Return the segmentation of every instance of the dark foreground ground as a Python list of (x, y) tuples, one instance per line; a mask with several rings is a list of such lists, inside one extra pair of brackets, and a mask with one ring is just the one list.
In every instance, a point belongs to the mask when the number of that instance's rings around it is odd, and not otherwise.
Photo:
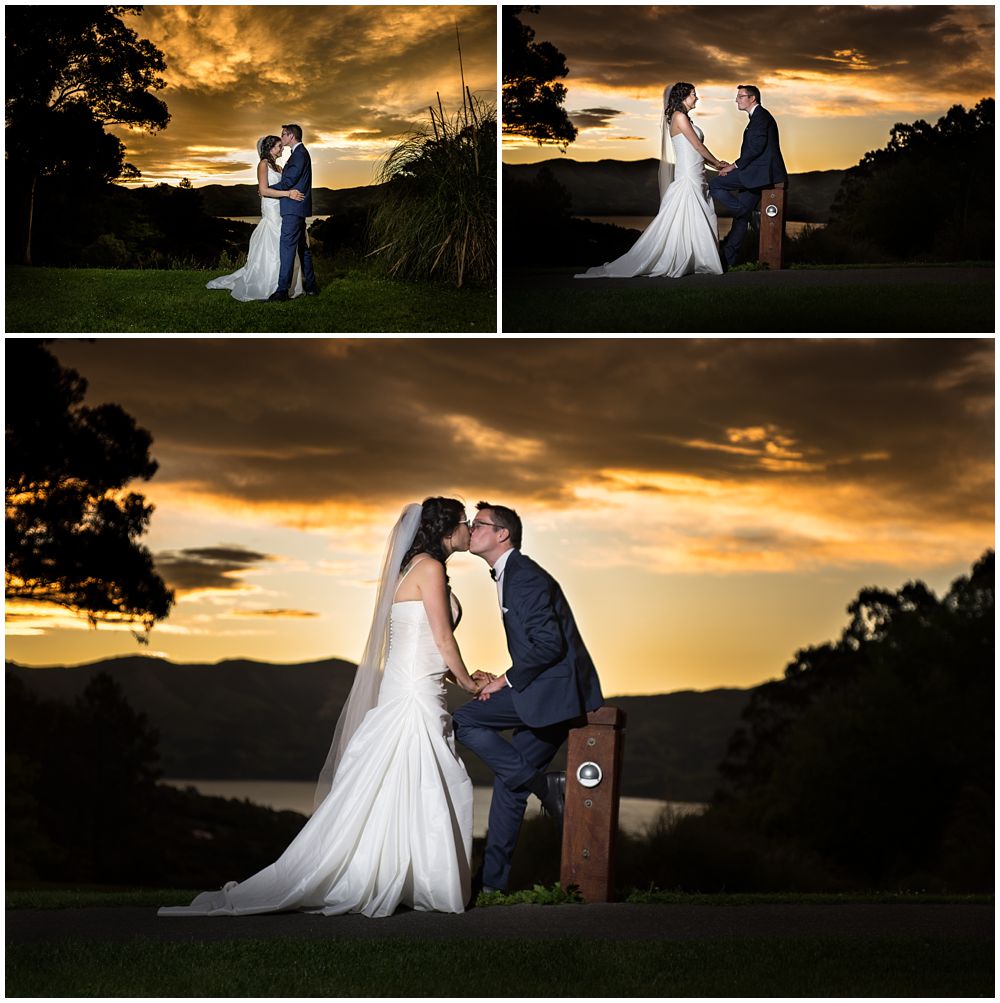
[(992, 997), (994, 993), (993, 906), (969, 904), (786, 904), (741, 906), (599, 904), (478, 908), (459, 916), (409, 912), (376, 921), (357, 916), (328, 918), (292, 914), (243, 918), (159, 919), (151, 908), (14, 909), (7, 913), (6, 991), (10, 997), (430, 997), (434, 998), (553, 997)]
[(771, 271), (733, 271), (723, 275), (691, 275), (681, 278), (575, 279), (575, 268), (505, 270), (502, 279), (502, 329), (504, 333), (662, 333), (666, 334), (871, 333), (994, 333), (995, 268), (979, 266), (807, 269)]
[(597, 903), (588, 905), (537, 906), (525, 905), (473, 909), (462, 915), (402, 912), (388, 918), (373, 920), (357, 915), (330, 917), (296, 914), (202, 918), (161, 918), (148, 908), (25, 909), (6, 912), (7, 942), (19, 944), (75, 938), (120, 941), (141, 937), (148, 940), (217, 942), (250, 938), (291, 937), (316, 940), (405, 938), (430, 941), (517, 938), (548, 940), (570, 937), (610, 941), (682, 941), (723, 937), (818, 936), (954, 938), (993, 940), (994, 933), (993, 906), (954, 904), (932, 905), (894, 905), (872, 904), (724, 906), (677, 905), (661, 906)]

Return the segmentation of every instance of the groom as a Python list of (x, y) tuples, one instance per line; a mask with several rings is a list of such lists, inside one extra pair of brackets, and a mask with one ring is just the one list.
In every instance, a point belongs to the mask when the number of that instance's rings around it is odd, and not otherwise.
[(280, 138), (284, 147), (291, 147), (291, 154), (282, 171), (282, 178), (271, 187), (284, 191), (296, 189), (302, 194), (302, 199), (280, 198), (281, 225), (280, 244), (280, 266), (277, 290), (270, 296), (268, 301), (288, 301), (288, 292), (292, 282), (296, 253), (301, 261), (303, 285), (305, 295), (317, 295), (318, 289), (306, 235), (306, 219), (312, 213), (311, 190), (311, 158), (302, 142), (302, 129), (297, 123), (282, 126)]
[[(521, 551), (522, 525), (515, 510), (480, 501), (472, 527), (470, 551), (488, 563), (496, 586), (511, 662), (509, 670), (483, 687), (478, 697), (454, 712), (455, 737), (493, 769), (495, 779), (482, 873), (482, 891), (505, 891), (511, 862), (529, 794), (534, 793), (549, 813), (561, 818), (564, 798), (561, 777), (543, 772), (565, 740), (573, 721), (604, 704), (598, 676), (558, 582)], [(500, 732), (514, 729), (509, 742)]]
[(761, 188), (787, 181), (787, 174), (780, 149), (777, 125), (773, 117), (760, 103), (760, 90), (754, 85), (739, 85), (736, 97), (737, 107), (748, 114), (749, 122), (744, 132), (740, 154), (736, 162), (724, 168), (709, 180), (709, 191), (718, 203), (731, 211), (733, 218), (731, 231), (721, 246), (727, 263), (731, 268), (735, 264), (752, 215), (759, 202)]

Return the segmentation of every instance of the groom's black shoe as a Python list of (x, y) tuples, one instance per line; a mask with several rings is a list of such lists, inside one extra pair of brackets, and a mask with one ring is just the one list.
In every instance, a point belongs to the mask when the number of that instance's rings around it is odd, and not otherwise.
[(289, 297), (287, 292), (278, 290), (268, 297), (268, 302), (281, 302), (288, 301)]
[(309, 296), (315, 296), (319, 294), (319, 290), (318, 286), (314, 286), (309, 288), (304, 288), (303, 291), (304, 295)]
[(538, 794), (545, 812), (561, 823), (564, 815), (566, 776), (565, 772), (550, 772), (544, 776), (545, 786), (544, 794)]

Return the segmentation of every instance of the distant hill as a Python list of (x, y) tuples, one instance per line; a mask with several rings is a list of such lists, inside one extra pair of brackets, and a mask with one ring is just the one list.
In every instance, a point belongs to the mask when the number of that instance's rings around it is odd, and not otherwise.
[[(327, 754), (337, 716), (353, 681), (354, 665), (339, 658), (287, 666), (235, 659), (214, 664), (178, 664), (141, 655), (100, 661), (77, 667), (27, 668), (8, 661), (6, 670), (19, 676), (40, 697), (70, 702), (97, 672), (107, 671), (120, 683), (132, 708), (144, 712), (160, 733), (161, 766), (165, 776), (191, 778), (313, 780)], [(623, 783), (625, 795), (684, 801), (708, 801), (718, 783), (717, 767), (748, 700), (749, 690), (719, 689), (705, 692), (685, 691), (662, 695), (608, 698), (628, 714)], [(476, 784), (492, 784), (490, 771), (464, 749), (462, 755)], [(466, 699), (462, 693), (449, 686), (449, 704), (453, 709)], [(555, 768), (565, 763), (562, 755)]]
[[(224, 185), (214, 184), (197, 188), (202, 196), (205, 210), (210, 216), (260, 216), (260, 198), (256, 185)], [(340, 189), (316, 188), (312, 189), (313, 215), (322, 216), (353, 209), (368, 207), (378, 201), (383, 185), (371, 185), (360, 187)]]
[[(658, 180), (659, 161), (654, 158), (636, 161), (603, 160), (595, 162), (580, 162), (566, 158), (554, 158), (533, 164), (503, 164), (503, 181), (531, 182), (542, 168), (548, 168), (557, 181), (569, 192), (572, 202), (571, 212), (576, 215), (653, 215), (659, 203)], [(844, 171), (830, 170), (794, 174), (789, 177), (787, 220), (818, 223), (828, 221), (830, 207), (840, 186)]]

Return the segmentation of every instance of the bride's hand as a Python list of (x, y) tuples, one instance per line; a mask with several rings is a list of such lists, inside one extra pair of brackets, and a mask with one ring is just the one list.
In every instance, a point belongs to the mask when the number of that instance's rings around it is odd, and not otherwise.
[(289, 197), (296, 201), (301, 201), (305, 198), (304, 194), (297, 190), (294, 189), (289, 192)]

